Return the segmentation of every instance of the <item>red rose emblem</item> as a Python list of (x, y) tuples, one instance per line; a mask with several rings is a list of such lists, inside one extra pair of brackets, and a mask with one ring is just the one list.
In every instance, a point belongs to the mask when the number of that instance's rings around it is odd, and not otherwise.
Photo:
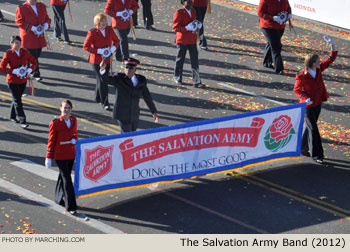
[(282, 139), (286, 138), (289, 134), (291, 127), (292, 129), (291, 119), (289, 116), (285, 115), (282, 115), (273, 121), (273, 122), (270, 128), (270, 134), (271, 138), (275, 139), (275, 142), (279, 142)]

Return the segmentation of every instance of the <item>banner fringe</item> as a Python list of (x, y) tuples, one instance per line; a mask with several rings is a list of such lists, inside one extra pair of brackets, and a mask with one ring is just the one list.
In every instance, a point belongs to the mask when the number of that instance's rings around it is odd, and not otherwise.
[(161, 183), (163, 184), (174, 183), (190, 179), (193, 179), (205, 176), (216, 175), (216, 174), (227, 173), (231, 172), (248, 168), (254, 166), (265, 164), (272, 162), (290, 159), (301, 159), (301, 156), (292, 156), (290, 157), (286, 157), (278, 158), (260, 162), (255, 163), (246, 165), (238, 168), (230, 169), (222, 171), (210, 173), (198, 176), (188, 177), (190, 178), (179, 179), (168, 181), (157, 181), (159, 182), (145, 184), (134, 186), (119, 188), (115, 188), (97, 192), (76, 196), (77, 199), (79, 199), (98, 195), (106, 193), (125, 190), (137, 188), (147, 187), (155, 184), (159, 184)]

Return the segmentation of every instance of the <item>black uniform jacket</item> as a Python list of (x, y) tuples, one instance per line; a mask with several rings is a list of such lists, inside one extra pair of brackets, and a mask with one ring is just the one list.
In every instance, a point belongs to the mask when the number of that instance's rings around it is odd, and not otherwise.
[(157, 111), (148, 88), (146, 79), (143, 75), (135, 74), (138, 81), (138, 83), (134, 88), (134, 86), (130, 78), (129, 78), (123, 73), (119, 73), (115, 76), (103, 77), (107, 83), (116, 87), (115, 101), (113, 111), (113, 118), (125, 122), (134, 122), (139, 120), (140, 109), (139, 105), (139, 101), (142, 96), (150, 110), (152, 114), (156, 113)]

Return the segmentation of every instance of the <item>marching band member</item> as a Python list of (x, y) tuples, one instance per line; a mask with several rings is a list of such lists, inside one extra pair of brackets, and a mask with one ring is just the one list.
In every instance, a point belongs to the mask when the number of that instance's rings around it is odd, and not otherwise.
[[(7, 71), (7, 80), (9, 88), (12, 94), (12, 101), (10, 109), (10, 120), (20, 124), (22, 128), (27, 128), (26, 117), (23, 108), (22, 99), (22, 95), (25, 89), (27, 81), (27, 76), (35, 70), (38, 65), (36, 59), (25, 49), (21, 48), (21, 38), (18, 36), (12, 36), (10, 40), (11, 49), (5, 52), (0, 64), (0, 71), (6, 73)], [(30, 63), (30, 67), (27, 68), (28, 61)], [(7, 70), (7, 65), (9, 67)]]
[[(147, 86), (147, 80), (143, 75), (135, 74), (137, 65), (141, 62), (133, 58), (124, 59), (125, 72), (116, 74), (108, 77), (104, 74), (105, 81), (117, 88), (116, 90), (115, 102), (113, 112), (113, 119), (117, 120), (117, 122), (121, 129), (122, 133), (126, 132), (135, 131), (137, 130), (139, 120), (140, 112), (139, 102), (141, 97), (142, 97), (151, 111), (155, 122), (157, 123), (159, 119), (157, 114), (157, 110), (153, 101), (149, 90)], [(106, 64), (102, 62), (101, 67), (101, 73), (105, 72)]]
[(103, 108), (106, 110), (111, 110), (110, 105), (108, 99), (108, 84), (104, 82), (99, 72), (100, 64), (103, 60), (107, 65), (107, 72), (109, 71), (110, 65), (110, 58), (116, 50), (119, 45), (119, 40), (113, 29), (107, 25), (107, 17), (102, 13), (98, 13), (94, 18), (94, 22), (95, 28), (91, 29), (87, 34), (87, 36), (83, 46), (83, 49), (89, 52), (89, 63), (91, 63), (96, 76), (95, 102), (101, 103)]
[(116, 32), (120, 41), (120, 45), (117, 50), (116, 55), (117, 60), (122, 61), (122, 59), (129, 57), (129, 52), (128, 37), (127, 37), (130, 31), (131, 26), (131, 22), (130, 18), (132, 18), (133, 13), (135, 13), (139, 7), (139, 6), (135, 0), (108, 0), (104, 11), (108, 15), (112, 17), (111, 26), (116, 29)]
[(196, 20), (196, 12), (194, 8), (192, 8), (192, 0), (181, 0), (181, 4), (183, 4), (183, 7), (175, 12), (173, 19), (173, 29), (176, 33), (176, 37), (175, 42), (177, 46), (177, 53), (175, 65), (174, 77), (174, 81), (178, 84), (182, 84), (182, 78), (183, 66), (187, 50), (189, 50), (190, 57), (192, 70), (192, 76), (194, 87), (203, 87), (199, 74), (198, 53), (196, 42), (197, 40), (197, 34), (198, 30), (202, 27), (202, 23)]
[(60, 107), (61, 114), (59, 118), (52, 121), (49, 126), (49, 134), (46, 158), (45, 161), (45, 166), (49, 169), (52, 165), (52, 160), (54, 159), (59, 169), (59, 176), (56, 184), (55, 197), (55, 202), (60, 205), (65, 207), (67, 211), (74, 215), (77, 211), (77, 207), (73, 184), (71, 178), (71, 173), (74, 162), (76, 149), (75, 145), (78, 138), (77, 123), (77, 119), (71, 115), (72, 109), (72, 103), (68, 100), (62, 100)]
[[(141, 0), (141, 1), (143, 8), (143, 17), (144, 25), (145, 29), (150, 30), (155, 30), (154, 26), (153, 28), (154, 23), (153, 16), (151, 8), (151, 0)], [(137, 19), (137, 10), (133, 17), (135, 17), (134, 20), (134, 25), (135, 23), (135, 19)]]
[(207, 43), (206, 39), (204, 35), (204, 22), (205, 14), (206, 14), (209, 1), (210, 0), (193, 0), (193, 6), (196, 11), (196, 17), (198, 21), (202, 23), (202, 27), (200, 28), (198, 36), (199, 36), (199, 45), (201, 49), (206, 50), (207, 50)]
[[(47, 13), (46, 6), (42, 3), (37, 2), (37, 0), (28, 0), (21, 6), (17, 7), (16, 11), (15, 22), (19, 27), (20, 35), (22, 42), (22, 47), (27, 49), (30, 53), (39, 63), (38, 59), (40, 56), (43, 47), (47, 46), (46, 40), (44, 36), (44, 32), (50, 28), (51, 20)], [(33, 77), (37, 80), (43, 80), (40, 76), (39, 65), (33, 74)]]
[(71, 43), (66, 26), (64, 11), (69, 0), (50, 0), (50, 5), (52, 5), (52, 7), (54, 14), (54, 31), (53, 35), (58, 41), (62, 41), (61, 35), (63, 32), (64, 39), (64, 43), (69, 44)]
[(284, 68), (281, 54), (282, 46), (281, 40), (284, 32), (285, 26), (286, 21), (292, 18), (291, 9), (288, 0), (260, 0), (257, 12), (259, 17), (259, 25), (267, 41), (267, 43), (265, 47), (263, 65), (268, 68), (274, 68), (275, 72), (278, 74), (284, 75)]
[(329, 95), (326, 89), (322, 76), (322, 72), (328, 68), (333, 63), (337, 56), (337, 52), (335, 49), (334, 41), (326, 35), (324, 38), (331, 46), (331, 51), (330, 56), (328, 59), (321, 61), (319, 56), (315, 54), (305, 56), (305, 68), (301, 73), (296, 76), (296, 80), (294, 90), (295, 95), (299, 98), (299, 102), (306, 102), (305, 117), (305, 125), (302, 136), (302, 145), (301, 147), (302, 155), (306, 156), (310, 156), (317, 162), (322, 164), (324, 161), (324, 153), (322, 145), (321, 138), (318, 128), (317, 123), (321, 110), (322, 103), (328, 99)]

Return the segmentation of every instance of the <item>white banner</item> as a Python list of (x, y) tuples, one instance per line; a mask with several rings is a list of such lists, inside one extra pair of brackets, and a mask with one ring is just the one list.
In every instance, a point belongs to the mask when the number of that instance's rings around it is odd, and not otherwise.
[[(348, 29), (350, 29), (350, 17), (349, 13), (350, 7), (350, 0), (335, 0), (331, 1), (327, 0), (289, 0), (293, 15), (295, 15), (313, 20), (318, 21), (329, 24)], [(259, 0), (240, 0), (251, 4), (259, 5)]]
[(79, 140), (77, 144), (77, 152), (75, 172), (75, 188), (76, 196), (81, 197), (89, 196), (107, 191), (136, 187), (153, 183), (174, 181), (202, 175), (230, 170), (252, 164), (280, 158), (300, 156), (300, 141), (303, 123), (305, 104), (291, 105), (209, 120), (116, 135), (106, 136)]

